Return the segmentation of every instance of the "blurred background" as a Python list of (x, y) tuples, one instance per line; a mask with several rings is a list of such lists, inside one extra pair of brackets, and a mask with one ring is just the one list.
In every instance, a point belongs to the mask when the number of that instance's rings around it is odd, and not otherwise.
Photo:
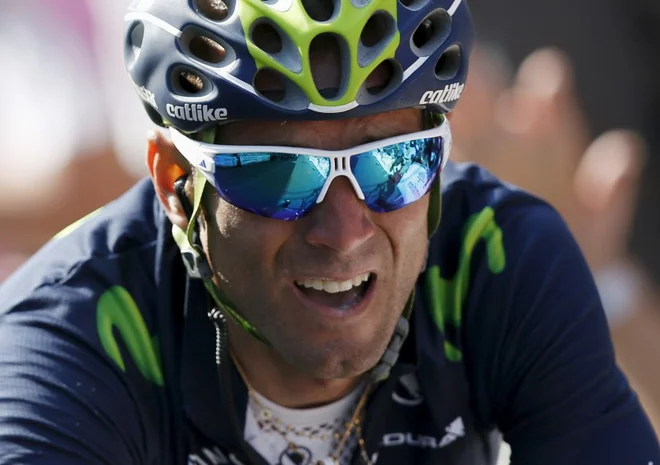
[[(660, 3), (656, 0), (557, 0), (550, 2), (539, 0), (470, 0), (480, 40), (464, 96), (452, 118), (455, 141), (454, 160), (478, 162), (502, 178), (545, 198), (561, 212), (578, 240), (594, 272), (608, 316), (619, 362), (640, 396), (656, 428), (660, 432), (660, 247), (656, 245), (660, 232), (660, 183), (660, 61), (656, 58), (660, 45)], [(25, 0), (0, 3), (0, 144), (0, 186), (0, 282), (62, 228), (114, 198), (146, 174), (144, 158), (146, 132), (152, 127), (124, 71), (122, 53), (123, 13), (130, 0)]]

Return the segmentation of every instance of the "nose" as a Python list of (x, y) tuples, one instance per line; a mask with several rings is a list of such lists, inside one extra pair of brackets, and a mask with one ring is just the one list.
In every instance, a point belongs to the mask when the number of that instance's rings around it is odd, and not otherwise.
[(305, 233), (305, 241), (313, 246), (329, 248), (344, 255), (358, 249), (375, 234), (375, 226), (372, 221), (373, 212), (369, 210), (364, 201), (360, 200), (347, 177), (342, 176), (334, 179), (322, 202), (313, 209), (309, 217), (309, 226)]

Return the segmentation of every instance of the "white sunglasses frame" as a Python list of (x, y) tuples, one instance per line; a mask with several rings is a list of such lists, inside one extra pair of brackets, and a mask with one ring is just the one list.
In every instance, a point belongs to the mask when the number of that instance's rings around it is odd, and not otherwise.
[(316, 202), (317, 204), (322, 202), (334, 179), (341, 176), (347, 177), (354, 189), (359, 199), (364, 200), (365, 196), (350, 168), (350, 158), (359, 155), (384, 147), (414, 140), (439, 137), (443, 139), (443, 159), (440, 172), (449, 160), (452, 146), (452, 138), (450, 125), (447, 118), (443, 115), (443, 121), (437, 126), (430, 129), (388, 138), (346, 149), (334, 151), (310, 148), (281, 146), (247, 145), (224, 145), (204, 143), (190, 138), (183, 134), (173, 127), (169, 128), (172, 141), (181, 154), (204, 175), (209, 182), (214, 185), (215, 160), (213, 155), (224, 154), (259, 153), (292, 154), (327, 158), (331, 160), (330, 172)]

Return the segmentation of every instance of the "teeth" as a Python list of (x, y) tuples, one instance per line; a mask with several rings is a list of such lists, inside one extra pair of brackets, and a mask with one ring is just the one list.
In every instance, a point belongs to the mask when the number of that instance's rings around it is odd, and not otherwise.
[(368, 281), (371, 273), (365, 273), (352, 279), (344, 281), (337, 281), (322, 279), (307, 279), (300, 281), (296, 281), (296, 284), (305, 288), (311, 288), (317, 290), (321, 290), (330, 293), (344, 292), (360, 285), (364, 282)]

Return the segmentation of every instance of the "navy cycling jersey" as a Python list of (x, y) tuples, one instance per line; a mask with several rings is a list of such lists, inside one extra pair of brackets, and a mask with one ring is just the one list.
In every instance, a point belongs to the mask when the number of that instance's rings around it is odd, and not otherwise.
[[(443, 175), (443, 213), (440, 228), (430, 242), (427, 267), (418, 280), (410, 333), (390, 376), (378, 386), (368, 401), (363, 429), (368, 456), (379, 465), (422, 464), (455, 465), (494, 465), (502, 438), (511, 445), (514, 465), (660, 465), (659, 444), (637, 399), (615, 363), (606, 320), (589, 268), (563, 221), (546, 203), (499, 181), (477, 166), (449, 164)], [(242, 439), (248, 399), (246, 387), (230, 361), (215, 369), (215, 330), (208, 316), (203, 283), (188, 279), (166, 217), (149, 180), (144, 180), (123, 196), (57, 236), (0, 287), (0, 465), (215, 465), (224, 463), (262, 465), (266, 462)], [(282, 462), (303, 465), (298, 457), (283, 455)], [(361, 454), (356, 451), (353, 465), (363, 464)]]

